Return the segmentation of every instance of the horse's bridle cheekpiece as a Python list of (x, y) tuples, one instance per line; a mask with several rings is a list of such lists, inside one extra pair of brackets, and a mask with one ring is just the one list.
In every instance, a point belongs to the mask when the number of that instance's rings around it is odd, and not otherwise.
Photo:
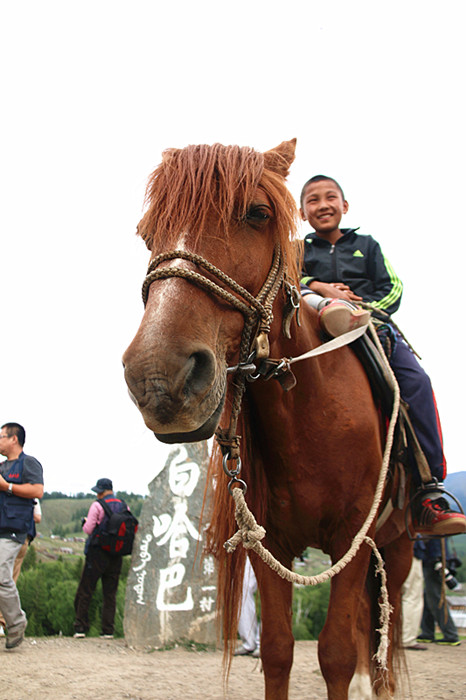
[[(284, 283), (288, 300), (287, 306), (289, 310), (283, 323), (284, 334), (289, 337), (290, 319), (299, 308), (299, 293), (293, 285), (286, 281), (286, 262), (278, 245), (275, 248), (271, 268), (259, 292), (256, 297), (218, 268), (201, 256), (191, 252), (182, 250), (169, 251), (156, 256), (151, 260), (142, 288), (143, 303), (147, 304), (150, 285), (157, 280), (177, 277), (192, 283), (217, 296), (242, 313), (245, 320), (237, 365), (227, 369), (227, 373), (236, 375), (233, 387), (232, 409), (228, 428), (218, 428), (215, 435), (223, 455), (224, 470), (231, 479), (229, 486), (230, 491), (233, 484), (239, 485), (245, 490), (246, 484), (238, 478), (241, 467), (239, 448), (240, 436), (236, 435), (237, 423), (247, 379), (250, 381), (259, 377), (257, 365), (268, 358), (270, 353), (268, 337), (273, 319), (272, 306), (280, 288)], [(209, 277), (201, 272), (177, 266), (159, 267), (164, 262), (177, 259), (186, 260), (209, 273)], [(238, 462), (237, 467), (230, 470), (226, 465), (231, 459)]]

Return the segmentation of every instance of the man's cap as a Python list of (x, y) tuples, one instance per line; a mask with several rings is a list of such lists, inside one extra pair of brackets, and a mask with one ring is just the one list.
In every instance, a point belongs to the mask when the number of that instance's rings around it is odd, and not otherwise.
[(102, 478), (97, 481), (96, 485), (91, 488), (91, 490), (97, 493), (100, 493), (107, 490), (113, 490), (113, 485), (111, 480), (107, 478)]

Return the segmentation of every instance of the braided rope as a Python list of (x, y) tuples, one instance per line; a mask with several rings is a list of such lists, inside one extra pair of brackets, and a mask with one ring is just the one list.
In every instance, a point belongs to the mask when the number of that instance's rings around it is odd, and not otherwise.
[[(142, 299), (146, 306), (150, 286), (153, 281), (175, 277), (183, 279), (195, 284), (224, 300), (243, 314), (245, 320), (243, 330), (239, 354), (239, 362), (245, 362), (251, 351), (251, 341), (258, 315), (260, 320), (258, 332), (268, 334), (273, 320), (272, 305), (285, 276), (286, 261), (282, 255), (280, 245), (275, 246), (271, 267), (262, 287), (256, 297), (220, 269), (201, 256), (190, 251), (180, 250), (169, 251), (156, 256), (150, 263), (142, 287)], [(234, 380), (230, 419), (228, 428), (222, 432), (222, 451), (239, 438), (235, 433), (243, 396), (246, 384), (246, 377), (240, 374)], [(232, 291), (229, 291), (199, 272), (174, 266), (157, 269), (162, 262), (175, 259), (182, 259), (193, 263), (207, 271)]]
[(303, 576), (284, 567), (261, 543), (266, 533), (265, 529), (258, 525), (247, 505), (241, 488), (235, 486), (231, 491), (235, 504), (235, 515), (239, 530), (223, 545), (228, 552), (232, 553), (241, 542), (246, 549), (251, 549), (257, 553), (266, 564), (282, 578), (292, 583), (304, 585), (316, 585), (334, 577), (354, 558), (363, 542), (371, 546), (379, 564), (375, 572), (381, 575), (381, 585), (382, 591), (380, 607), (381, 621), (381, 638), (376, 658), (382, 668), (386, 668), (388, 644), (388, 632), (391, 607), (388, 601), (388, 593), (386, 585), (386, 576), (383, 566), (383, 561), (374, 541), (366, 535), (377, 513), (383, 495), (400, 403), (400, 394), (398, 384), (386, 357), (373, 325), (371, 321), (369, 327), (374, 341), (383, 359), (387, 372), (392, 378), (394, 390), (394, 399), (392, 413), (387, 432), (387, 436), (381, 469), (372, 505), (364, 523), (353, 539), (349, 550), (331, 567), (315, 576)]
[[(191, 281), (213, 293), (224, 300), (228, 302), (247, 316), (251, 314), (251, 309), (246, 304), (229, 292), (204, 276), (194, 271), (176, 267), (171, 267), (153, 271), (147, 276), (144, 282), (143, 292), (143, 296), (147, 302), (147, 289), (155, 280), (166, 279), (176, 277)], [(254, 307), (262, 314), (264, 314), (263, 305), (256, 301), (253, 296), (254, 302)]]
[[(146, 277), (143, 282), (142, 293), (144, 305), (147, 301), (149, 287), (155, 280), (176, 277), (185, 279), (194, 283), (213, 293), (237, 308), (246, 316), (252, 315), (254, 309), (262, 318), (270, 322), (270, 312), (260, 300), (260, 296), (254, 297), (251, 293), (214, 265), (200, 256), (189, 251), (175, 250), (157, 256), (150, 262)], [(156, 269), (162, 262), (178, 258), (190, 261), (203, 268), (212, 274), (243, 299), (243, 301), (203, 275), (197, 272), (183, 268), (175, 267)], [(249, 303), (249, 307), (245, 302)]]

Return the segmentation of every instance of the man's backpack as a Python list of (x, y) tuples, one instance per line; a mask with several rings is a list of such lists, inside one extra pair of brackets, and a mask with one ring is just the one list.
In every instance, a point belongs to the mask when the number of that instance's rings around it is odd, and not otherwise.
[(102, 549), (112, 555), (121, 556), (130, 554), (132, 550), (135, 536), (138, 528), (138, 519), (129, 511), (125, 502), (120, 499), (124, 509), (115, 513), (103, 499), (99, 499), (98, 503), (102, 506), (107, 517), (107, 521), (103, 523), (103, 527), (96, 535), (94, 543), (101, 547)]

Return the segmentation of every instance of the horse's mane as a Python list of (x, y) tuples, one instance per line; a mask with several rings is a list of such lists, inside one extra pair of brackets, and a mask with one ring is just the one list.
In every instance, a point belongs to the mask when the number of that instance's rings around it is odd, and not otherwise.
[(296, 280), (298, 259), (296, 234), (297, 230), (297, 210), (293, 198), (286, 187), (283, 174), (279, 174), (274, 167), (280, 155), (272, 151), (262, 154), (248, 147), (214, 145), (190, 145), (182, 149), (169, 149), (164, 151), (162, 161), (150, 177), (147, 185), (145, 202), (147, 209), (138, 227), (138, 232), (152, 252), (174, 247), (182, 232), (188, 231), (199, 239), (205, 229), (208, 217), (214, 216), (218, 219), (217, 232), (227, 242), (232, 221), (239, 221), (245, 216), (248, 206), (252, 203), (258, 186), (262, 187), (269, 198), (274, 211), (276, 237), (287, 260), (289, 275)]

